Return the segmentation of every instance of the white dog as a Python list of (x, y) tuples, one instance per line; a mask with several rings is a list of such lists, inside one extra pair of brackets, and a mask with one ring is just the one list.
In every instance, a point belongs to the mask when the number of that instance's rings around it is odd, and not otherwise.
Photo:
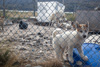
[(64, 32), (60, 34), (56, 34), (56, 32), (59, 30), (54, 30), (52, 36), (53, 34), (53, 41), (52, 41), (54, 49), (55, 49), (57, 59), (58, 59), (62, 61), (64, 61), (63, 56), (64, 51), (67, 47), (68, 49), (68, 58), (71, 63), (72, 63), (74, 62), (73, 57), (73, 48), (77, 48), (78, 51), (82, 59), (86, 61), (88, 60), (88, 57), (83, 54), (82, 45), (83, 44), (85, 39), (88, 35), (88, 31), (89, 25), (87, 24), (79, 24), (77, 21), (76, 23), (76, 27), (75, 25), (76, 29), (77, 30), (69, 30)]
[(61, 21), (67, 21), (66, 14), (63, 12), (57, 12), (53, 14), (52, 14), (50, 18), (50, 20), (52, 23), (53, 26), (55, 22), (57, 24)]
[(75, 28), (75, 22), (69, 21), (61, 23), (59, 25), (62, 29), (67, 30), (74, 30)]

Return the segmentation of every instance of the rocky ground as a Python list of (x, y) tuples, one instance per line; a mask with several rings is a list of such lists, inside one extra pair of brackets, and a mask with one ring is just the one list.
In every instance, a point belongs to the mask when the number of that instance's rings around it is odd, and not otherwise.
[[(42, 26), (34, 25), (33, 23), (29, 22), (27, 23), (29, 24), (28, 29), (24, 30), (19, 29), (19, 27), (18, 23), (16, 23), (12, 25), (5, 26), (4, 31), (0, 33), (0, 44), (1, 42), (3, 48), (3, 46), (7, 46), (10, 47), (11, 50), (15, 52), (14, 53), (19, 57), (20, 60), (20, 58), (26, 60), (24, 61), (34, 62), (38, 62), (36, 61), (42, 62), (46, 60), (48, 60), (48, 58), (53, 58), (55, 57), (54, 50), (52, 46), (52, 35), (51, 37), (52, 31), (55, 29), (52, 27), (46, 26)], [(98, 36), (94, 35), (91, 36), (84, 42), (89, 43), (87, 42), (92, 43), (93, 43), (98, 40), (99, 41), (100, 41), (99, 34)]]
[(47, 27), (43, 26), (39, 26), (35, 25), (32, 23), (27, 23), (29, 24), (28, 29), (24, 30), (19, 29), (19, 26), (16, 22), (15, 24), (7, 26), (5, 26), (5, 30), (4, 31), (0, 33), (0, 41), (3, 45), (1, 46), (9, 46), (11, 51), (12, 49), (15, 53), (15, 54), (19, 56), (19, 58), (24, 59), (26, 61), (35, 62), (39, 61), (39, 62), (43, 61), (42, 62), (48, 59), (49, 58), (54, 58), (54, 50), (52, 46), (52, 39), (51, 34), (54, 28), (46, 26)]

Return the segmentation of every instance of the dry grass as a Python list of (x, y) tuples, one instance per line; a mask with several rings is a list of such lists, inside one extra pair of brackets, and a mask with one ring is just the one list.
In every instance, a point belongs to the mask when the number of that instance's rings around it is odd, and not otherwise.
[(34, 63), (33, 66), (37, 66), (48, 67), (63, 67), (63, 64), (59, 61), (56, 59), (50, 59), (47, 61)]
[(8, 47), (2, 47), (4, 48), (0, 48), (0, 67), (11, 67), (12, 65), (17, 59), (16, 55), (11, 51), (10, 50)]
[(75, 15), (73, 14), (66, 13), (66, 18), (70, 21), (75, 21)]
[[(24, 12), (12, 11), (13, 12), (9, 11), (6, 11), (6, 17), (9, 18), (27, 18), (32, 17), (34, 13), (32, 12)], [(75, 21), (75, 17), (74, 14), (72, 14), (66, 13), (66, 18), (70, 21)], [(3, 12), (1, 10), (0, 13), (1, 17), (3, 14)], [(37, 13), (34, 14), (37, 16)]]
[[(33, 16), (33, 12), (26, 12), (22, 11), (24, 12), (12, 11), (6, 11), (6, 18), (28, 18)], [(1, 10), (0, 12), (0, 16), (3, 16), (3, 12)], [(37, 16), (37, 13), (34, 14)]]
[[(36, 66), (49, 67), (63, 67), (63, 64), (59, 61), (56, 59), (47, 59), (46, 61), (42, 62), (34, 62), (36, 61), (33, 62), (27, 61), (21, 58), (17, 55), (16, 57), (16, 55), (13, 51), (13, 49), (11, 52), (11, 48), (14, 43), (11, 42), (7, 39), (6, 39), (1, 42), (0, 43), (0, 55), (3, 55), (1, 56), (0, 56), (0, 60), (2, 57), (2, 62), (4, 63), (0, 65), (0, 67), (25, 67), (25, 65), (30, 64), (32, 65), (32, 67)], [(7, 45), (10, 44), (10, 46), (5, 46), (3, 45)], [(0, 62), (1, 64), (1, 60)], [(16, 63), (17, 61), (17, 65)], [(33, 58), (33, 60), (34, 60), (34, 59)], [(15, 64), (14, 65), (14, 63), (15, 63)]]
[[(3, 39), (5, 40), (0, 41), (0, 67), (12, 67), (12, 64), (18, 60), (18, 54), (16, 57), (16, 54), (12, 51), (14, 50), (11, 50), (12, 46), (14, 43), (7, 40), (9, 39)], [(10, 46), (9, 47), (9, 45), (10, 45)]]
[(7, 13), (7, 17), (14, 18), (30, 18), (28, 17), (33, 16), (33, 12), (17, 12), (13, 11), (15, 12), (9, 12)]

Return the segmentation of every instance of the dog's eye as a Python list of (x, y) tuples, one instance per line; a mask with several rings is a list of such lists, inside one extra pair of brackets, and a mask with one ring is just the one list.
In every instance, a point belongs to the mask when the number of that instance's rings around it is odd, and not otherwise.
[(84, 31), (87, 32), (87, 30)]
[(84, 31), (79, 31), (82, 33)]

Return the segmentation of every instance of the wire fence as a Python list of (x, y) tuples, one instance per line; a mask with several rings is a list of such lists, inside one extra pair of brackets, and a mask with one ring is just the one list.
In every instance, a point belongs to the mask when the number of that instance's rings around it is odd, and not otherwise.
[(100, 4), (99, 6), (100, 1), (99, 0), (91, 1), (75, 0), (1, 0), (0, 3), (0, 27), (1, 25), (0, 34), (0, 66), (6, 67), (10, 66), (12, 67), (16, 66), (21, 67), (33, 67), (37, 66), (44, 67), (79, 67), (77, 66), (86, 67), (100, 67), (100, 41), (100, 18), (99, 20), (100, 14)]

